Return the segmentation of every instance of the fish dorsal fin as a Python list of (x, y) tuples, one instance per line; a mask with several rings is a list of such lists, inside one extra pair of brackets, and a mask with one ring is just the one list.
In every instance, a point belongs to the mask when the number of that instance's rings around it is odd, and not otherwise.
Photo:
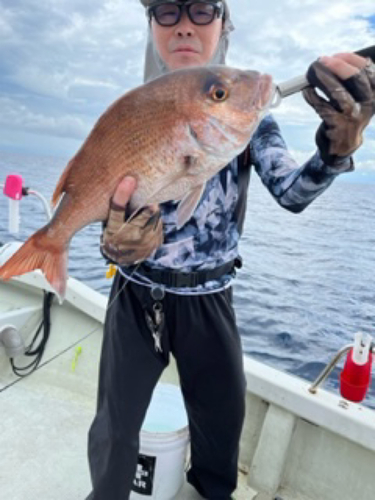
[(205, 183), (201, 185), (199, 185), (187, 194), (181, 201), (177, 209), (177, 228), (179, 229), (190, 219), (198, 204), (205, 188)]
[(55, 208), (62, 194), (65, 192), (66, 184), (67, 179), (74, 162), (73, 159), (71, 160), (70, 160), (62, 174), (59, 180), (52, 197), (52, 206)]

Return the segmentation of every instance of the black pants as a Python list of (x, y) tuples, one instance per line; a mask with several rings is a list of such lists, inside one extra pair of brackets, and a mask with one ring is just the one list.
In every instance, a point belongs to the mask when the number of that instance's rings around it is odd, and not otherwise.
[[(180, 296), (167, 293), (162, 302), (166, 320), (162, 335), (162, 353), (156, 352), (154, 341), (145, 319), (145, 311), (151, 312), (154, 303), (149, 289), (129, 282), (107, 311), (100, 367), (97, 413), (89, 432), (89, 461), (93, 490), (86, 500), (125, 500), (129, 497), (135, 473), (139, 446), (139, 433), (155, 386), (162, 372), (169, 362), (169, 352), (173, 353), (177, 363), (181, 386), (188, 416), (191, 441), (191, 467), (187, 474), (187, 479), (203, 497), (212, 500), (228, 500), (236, 487), (240, 436), (244, 418), (246, 384), (243, 369), (241, 344), (232, 307), (232, 289), (207, 295), (193, 296)], [(118, 272), (111, 292), (110, 303), (124, 284), (124, 279)]]

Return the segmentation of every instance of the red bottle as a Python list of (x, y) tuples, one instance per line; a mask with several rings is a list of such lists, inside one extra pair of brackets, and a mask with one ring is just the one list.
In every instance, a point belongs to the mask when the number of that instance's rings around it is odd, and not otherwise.
[(371, 380), (371, 375), (373, 355), (371, 351), (371, 347), (372, 339), (370, 335), (364, 335), (361, 333), (357, 333), (355, 337), (355, 342), (353, 347), (348, 354), (347, 359), (340, 377), (340, 390), (341, 394), (344, 398), (353, 402), (360, 402), (365, 399)]

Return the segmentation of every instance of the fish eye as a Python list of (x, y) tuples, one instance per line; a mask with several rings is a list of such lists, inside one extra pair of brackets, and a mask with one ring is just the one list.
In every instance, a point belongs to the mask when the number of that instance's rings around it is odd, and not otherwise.
[(219, 86), (213, 86), (210, 90), (210, 95), (212, 99), (216, 102), (224, 102), (229, 96), (229, 92), (226, 88)]

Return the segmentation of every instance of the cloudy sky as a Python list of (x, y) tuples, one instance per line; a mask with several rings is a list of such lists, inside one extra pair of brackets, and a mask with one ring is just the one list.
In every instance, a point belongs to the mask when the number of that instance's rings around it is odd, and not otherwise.
[[(142, 82), (144, 48), (146, 35), (146, 23), (143, 9), (137, 0), (0, 0), (0, 150), (10, 150), (45, 155), (54, 155), (68, 158), (74, 154), (97, 119), (110, 103), (126, 91)], [(255, 69), (271, 74), (277, 83), (304, 73), (310, 63), (320, 55), (353, 50), (375, 44), (375, 0), (267, 0), (261, 3), (250, 0), (231, 0), (232, 16), (237, 30), (233, 33), (228, 63), (233, 66)], [(300, 95), (286, 99), (275, 113), (290, 148), (300, 162), (314, 152), (314, 136), (319, 120)], [(375, 119), (367, 131), (365, 144), (356, 156), (358, 178), (366, 179), (375, 178)]]

